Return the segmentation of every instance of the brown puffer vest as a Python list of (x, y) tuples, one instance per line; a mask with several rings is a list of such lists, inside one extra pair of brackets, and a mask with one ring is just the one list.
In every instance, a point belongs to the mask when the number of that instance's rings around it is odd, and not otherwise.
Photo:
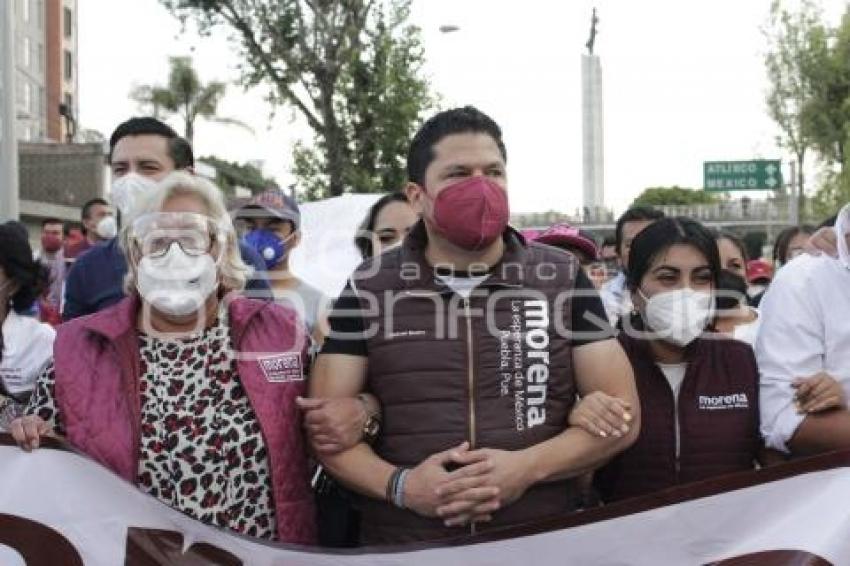
[[(686, 348), (687, 367), (679, 395), (677, 416), (672, 389), (654, 360), (646, 341), (630, 337), (623, 331), (619, 339), (633, 367), (641, 406), (641, 430), (637, 441), (595, 474), (595, 484), (603, 501), (610, 502), (724, 474), (752, 469), (760, 446), (758, 371), (752, 348), (748, 344), (730, 339), (698, 339)], [(676, 458), (676, 419), (679, 423), (679, 458)]]
[[(367, 261), (351, 279), (364, 308), (368, 339), (368, 389), (379, 398), (383, 412), (382, 434), (373, 448), (380, 457), (398, 466), (414, 467), (429, 456), (467, 441), (476, 448), (519, 450), (554, 437), (563, 431), (576, 396), (569, 336), (571, 301), (561, 292), (573, 289), (578, 263), (572, 255), (547, 246), (525, 243), (521, 236), (510, 228), (505, 234), (506, 252), (487, 280), (466, 300), (438, 281), (423, 255), (427, 236), (421, 221), (401, 246), (380, 256), (379, 265)], [(441, 520), (424, 518), (383, 501), (363, 499), (361, 537), (365, 544), (399, 543), (459, 535), (461, 531), (444, 527)], [(573, 499), (572, 481), (560, 481), (533, 486), (520, 500), (496, 512), (491, 523), (473, 526), (471, 530), (517, 524), (570, 511)]]

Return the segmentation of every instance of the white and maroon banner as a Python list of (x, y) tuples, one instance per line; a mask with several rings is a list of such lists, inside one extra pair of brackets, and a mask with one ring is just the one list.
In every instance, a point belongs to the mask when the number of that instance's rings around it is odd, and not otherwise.
[(737, 475), (685, 487), (540, 524), (528, 525), (452, 544), (339, 552), (266, 544), (207, 527), (159, 503), (91, 461), (53, 444), (28, 454), (11, 445), (8, 435), (0, 435), (0, 563), (5, 566), (78, 565), (206, 564), (355, 565), (550, 565), (581, 564), (657, 565), (661, 564), (790, 565), (850, 564), (850, 453), (831, 454), (762, 471)]

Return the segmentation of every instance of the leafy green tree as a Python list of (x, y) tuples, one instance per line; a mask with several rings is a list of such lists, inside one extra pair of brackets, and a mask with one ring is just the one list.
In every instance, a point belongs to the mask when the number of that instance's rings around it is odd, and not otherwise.
[(848, 162), (847, 144), (850, 139), (850, 7), (848, 7), (838, 27), (833, 29), (822, 26), (816, 29), (817, 55), (810, 66), (809, 73), (814, 86), (812, 95), (805, 104), (804, 113), (806, 131), (823, 160), (829, 165), (843, 170)]
[(677, 205), (711, 204), (719, 201), (717, 195), (707, 192), (676, 186), (669, 187), (651, 187), (646, 189), (632, 202), (632, 206), (654, 206)]
[(798, 12), (791, 12), (784, 7), (782, 0), (774, 0), (771, 5), (769, 24), (764, 32), (768, 43), (768, 49), (765, 62), (770, 85), (766, 101), (770, 117), (775, 121), (781, 132), (777, 139), (777, 144), (793, 154), (796, 162), (796, 182), (801, 202), (805, 193), (804, 165), (807, 152), (812, 144), (805, 122), (804, 110), (813, 93), (813, 66), (822, 60), (821, 25), (822, 11), (810, 0), (803, 0)]
[(349, 190), (372, 191), (398, 188), (404, 180), (403, 165), (407, 142), (422, 115), (433, 103), (427, 80), (421, 76), (424, 59), (418, 28), (407, 23), (410, 0), (268, 0), (261, 2), (250, 0), (160, 0), (184, 22), (194, 21), (202, 33), (210, 33), (218, 27), (225, 27), (240, 46), (243, 58), (241, 82), (246, 88), (261, 85), (269, 87), (268, 99), (274, 107), (288, 106), (300, 114), (314, 133), (314, 139), (300, 142), (294, 150), (294, 170), (308, 199), (335, 196)]
[(845, 205), (850, 203), (850, 168), (839, 172), (831, 172), (827, 174), (824, 182), (815, 194), (810, 200), (812, 216), (812, 221), (818, 221), (835, 214)]
[(233, 194), (235, 187), (240, 186), (249, 189), (254, 193), (277, 185), (275, 180), (264, 176), (261, 170), (250, 164), (242, 164), (225, 160), (214, 156), (208, 156), (198, 159), (216, 168), (216, 184), (227, 194)]
[(134, 88), (130, 96), (155, 116), (163, 118), (177, 116), (184, 124), (184, 135), (189, 142), (193, 142), (196, 121), (200, 118), (222, 124), (235, 125), (250, 130), (244, 123), (235, 119), (217, 116), (217, 108), (226, 90), (226, 84), (215, 81), (203, 84), (200, 80), (192, 64), (191, 57), (169, 57), (170, 71), (167, 86), (143, 85)]

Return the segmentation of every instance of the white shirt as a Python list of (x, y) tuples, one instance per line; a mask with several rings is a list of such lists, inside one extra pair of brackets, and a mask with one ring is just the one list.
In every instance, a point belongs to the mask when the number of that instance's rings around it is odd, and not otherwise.
[(0, 363), (0, 380), (5, 391), (12, 396), (18, 396), (33, 390), (36, 379), (52, 358), (55, 333), (54, 329), (48, 325), (40, 322), (35, 317), (20, 315), (11, 309), (2, 325), (3, 348)]
[(668, 364), (656, 363), (667, 380), (673, 393), (674, 399), (675, 434), (676, 446), (676, 456), (678, 459), (680, 452), (680, 428), (678, 407), (679, 405), (679, 396), (687, 368), (687, 362), (682, 363)]
[(756, 340), (762, 320), (758, 310), (752, 307), (748, 307), (755, 313), (756, 317), (753, 321), (735, 326), (731, 334), (734, 339), (748, 344), (754, 348)]
[(474, 289), (490, 276), (489, 274), (474, 276), (459, 277), (451, 275), (443, 275), (437, 274), (436, 277), (448, 287), (464, 299), (468, 299)]
[(609, 320), (609, 324), (615, 326), (620, 318), (629, 315), (632, 309), (632, 303), (630, 293), (626, 287), (626, 275), (621, 271), (620, 273), (601, 287), (599, 293)]
[(318, 289), (306, 282), (299, 279), (297, 285), (292, 289), (274, 292), (276, 302), (294, 309), (312, 334), (317, 324), (327, 315), (329, 299)]
[(755, 350), (761, 375), (760, 386), (761, 429), (768, 447), (787, 451), (786, 444), (803, 420), (805, 415), (798, 415), (793, 402), (794, 390), (791, 386), (792, 380), (824, 371), (841, 383), (846, 394), (850, 397), (850, 270), (837, 260), (824, 256), (800, 255), (780, 269), (767, 291), (760, 305), (761, 326), (758, 333)]

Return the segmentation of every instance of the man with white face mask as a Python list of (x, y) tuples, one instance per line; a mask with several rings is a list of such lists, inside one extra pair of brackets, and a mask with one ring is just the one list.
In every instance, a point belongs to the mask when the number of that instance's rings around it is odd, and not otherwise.
[[(192, 170), (195, 164), (192, 149), (187, 141), (177, 135), (169, 126), (154, 118), (143, 117), (131, 119), (119, 125), (111, 136), (109, 158), (113, 181), (110, 199), (121, 215), (125, 215), (142, 196), (150, 192), (163, 177), (176, 170)], [(67, 278), (62, 314), (64, 321), (96, 312), (121, 300), (124, 296), (122, 283), (127, 270), (126, 260), (114, 237), (100, 246), (91, 250), (77, 261)], [(268, 298), (269, 287), (264, 275), (264, 263), (250, 247), (239, 245), (244, 262), (255, 269), (248, 281), (246, 291), (253, 296)], [(105, 225), (102, 231), (107, 235), (111, 230)]]
[(832, 241), (836, 242), (837, 258), (826, 254), (817, 256), (805, 254), (786, 264), (778, 272), (761, 303), (762, 325), (755, 345), (761, 373), (761, 397), (762, 429), (767, 445), (798, 456), (850, 447), (850, 413), (847, 406), (847, 396), (850, 391), (850, 290), (850, 205), (846, 205), (837, 216)]
[(115, 217), (114, 212), (107, 201), (101, 198), (94, 198), (85, 203), (81, 210), (81, 221), (84, 228), (85, 240), (87, 244), (86, 248), (90, 247), (113, 238), (117, 235), (117, 221)]
[(84, 238), (77, 242), (66, 241), (63, 249), (57, 256), (62, 261), (57, 261), (52, 277), (49, 295), (51, 301), (58, 306), (61, 312), (66, 280), (71, 267), (79, 256), (98, 243), (105, 242), (117, 236), (117, 223), (114, 214), (107, 201), (99, 197), (87, 201), (81, 209), (81, 221), (83, 228)]

